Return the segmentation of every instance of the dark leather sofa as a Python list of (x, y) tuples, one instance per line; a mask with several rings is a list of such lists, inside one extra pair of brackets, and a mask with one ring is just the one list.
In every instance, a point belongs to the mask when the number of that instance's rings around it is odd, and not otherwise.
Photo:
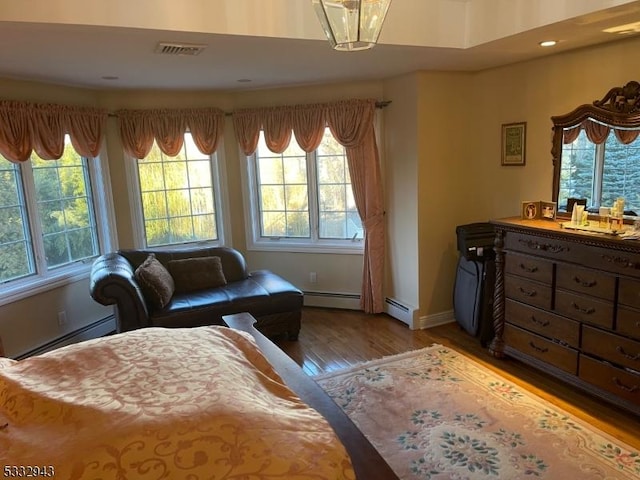
[[(103, 305), (115, 305), (118, 332), (147, 327), (190, 327), (208, 325), (224, 325), (222, 316), (247, 311), (257, 319), (256, 327), (265, 335), (272, 337), (283, 335), (292, 340), (297, 339), (300, 328), (301, 311), (303, 303), (303, 293), (293, 285), (279, 276), (267, 270), (248, 272), (245, 260), (241, 253), (234, 249), (226, 247), (164, 250), (156, 249), (138, 250), (121, 250), (101, 256), (93, 263), (90, 280), (90, 293), (93, 299)], [(174, 293), (166, 306), (159, 308), (147, 299), (135, 275), (137, 269), (148, 257), (152, 253), (162, 265), (167, 266), (171, 260), (189, 259), (209, 256), (220, 258), (226, 285), (194, 291)]]

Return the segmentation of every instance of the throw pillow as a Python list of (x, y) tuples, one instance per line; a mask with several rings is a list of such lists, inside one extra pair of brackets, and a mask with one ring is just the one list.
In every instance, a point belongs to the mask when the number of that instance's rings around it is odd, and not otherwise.
[(167, 266), (175, 282), (175, 288), (177, 293), (183, 293), (226, 285), (227, 282), (223, 272), (221, 259), (217, 256), (210, 256), (208, 257), (195, 257), (169, 261)]
[(166, 306), (172, 298), (175, 288), (174, 280), (167, 269), (156, 258), (154, 254), (149, 254), (145, 260), (135, 271), (134, 275), (139, 284), (146, 299), (156, 308), (162, 308)]

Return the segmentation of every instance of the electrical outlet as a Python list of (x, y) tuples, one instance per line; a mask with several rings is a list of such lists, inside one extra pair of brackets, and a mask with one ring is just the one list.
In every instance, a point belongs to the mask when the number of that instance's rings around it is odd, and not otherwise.
[(59, 312), (58, 313), (58, 325), (61, 326), (62, 326), (66, 325), (67, 321), (66, 313), (65, 311), (61, 311)]
[(314, 284), (317, 283), (317, 276), (316, 272), (310, 272), (309, 277), (309, 279), (310, 283)]

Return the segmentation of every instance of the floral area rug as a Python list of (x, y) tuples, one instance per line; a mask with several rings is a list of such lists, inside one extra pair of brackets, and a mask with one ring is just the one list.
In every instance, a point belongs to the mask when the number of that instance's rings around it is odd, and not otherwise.
[(550, 479), (573, 480), (604, 479), (640, 479), (640, 456), (638, 452), (538, 397), (511, 383), (494, 372), (455, 351), (439, 345), (369, 362), (347, 369), (318, 376), (314, 379), (335, 400), (378, 450), (401, 479)]

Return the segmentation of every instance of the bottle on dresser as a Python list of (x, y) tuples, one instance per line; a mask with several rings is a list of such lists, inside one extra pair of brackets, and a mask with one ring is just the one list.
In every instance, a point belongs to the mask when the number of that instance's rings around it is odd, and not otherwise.
[(623, 227), (624, 202), (624, 199), (620, 197), (615, 201), (613, 206), (611, 209), (611, 222), (610, 229), (616, 231), (621, 230)]

